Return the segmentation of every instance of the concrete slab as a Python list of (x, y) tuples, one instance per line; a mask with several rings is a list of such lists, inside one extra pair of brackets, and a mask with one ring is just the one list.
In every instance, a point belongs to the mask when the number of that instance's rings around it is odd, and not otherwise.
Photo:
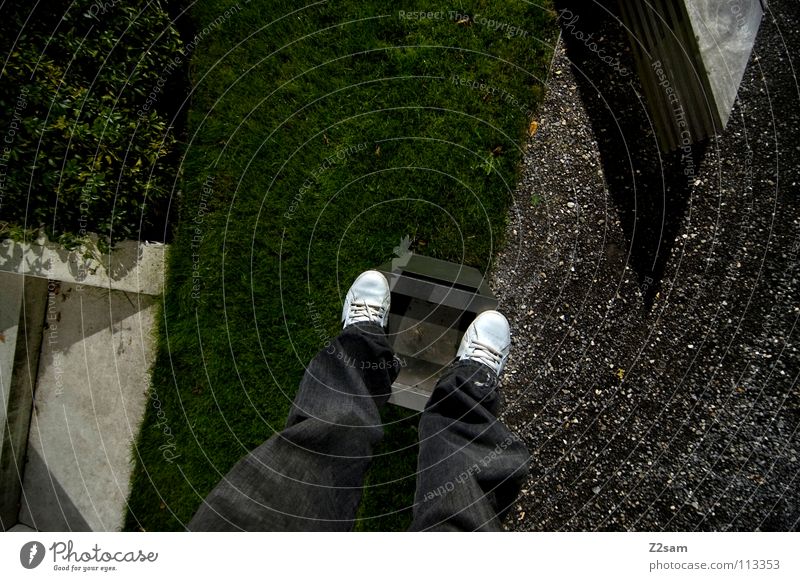
[(763, 14), (763, 0), (740, 0), (723, 2), (719, 0), (652, 0), (648, 2), (620, 2), (621, 17), (628, 30), (642, 86), (662, 148), (667, 151), (716, 135), (725, 128), (737, 95), (753, 47)]
[(155, 342), (152, 333), (157, 303), (155, 297), (54, 281), (48, 288), (47, 309), (25, 472), (20, 522), (41, 531), (118, 530), (122, 527), (132, 467), (131, 451), (144, 411)]
[(18, 524), (8, 530), (8, 532), (25, 532), (29, 533), (34, 532), (39, 532), (25, 525), (19, 524)]
[(35, 244), (20, 243), (5, 239), (0, 244), (0, 271), (95, 286), (136, 293), (155, 295), (160, 294), (163, 288), (164, 274), (165, 245), (156, 243), (141, 243), (135, 240), (122, 241), (110, 255), (95, 257), (87, 257), (85, 248), (69, 251), (58, 245), (42, 241)]
[(703, 64), (711, 86), (714, 102), (723, 127), (726, 125), (753, 48), (763, 13), (761, 0), (740, 0), (724, 3), (706, 0), (687, 0), (686, 5)]
[(47, 286), (46, 280), (0, 272), (0, 303), (4, 307), (0, 313), (0, 529), (7, 530), (17, 523), (21, 496), (22, 476), (41, 341)]

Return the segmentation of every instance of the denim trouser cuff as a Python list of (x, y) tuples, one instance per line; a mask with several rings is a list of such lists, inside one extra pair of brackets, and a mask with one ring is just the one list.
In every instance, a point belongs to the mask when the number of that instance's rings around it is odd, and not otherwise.
[[(388, 399), (399, 369), (382, 327), (371, 323), (358, 323), (345, 329), (313, 358), (305, 372), (289, 414), (285, 429), (242, 458), (209, 494), (187, 527), (191, 530), (289, 530), (340, 531), (352, 529), (362, 492), (361, 487), (374, 450), (383, 433), (379, 410)], [(491, 370), (479, 363), (468, 361), (451, 365), (439, 381), (420, 419), (420, 445), (412, 530), (501, 530), (501, 517), (512, 504), (527, 473), (528, 449), (495, 417), (499, 403), (496, 378)]]

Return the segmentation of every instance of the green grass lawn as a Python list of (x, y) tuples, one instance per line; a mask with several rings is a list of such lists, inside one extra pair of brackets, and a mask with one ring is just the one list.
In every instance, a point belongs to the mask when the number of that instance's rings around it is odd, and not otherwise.
[[(192, 56), (188, 138), (172, 214), (177, 217), (176, 235), (169, 254), (169, 270), (150, 400), (139, 440), (126, 529), (181, 530), (203, 498), (238, 459), (282, 427), (306, 363), (338, 329), (342, 297), (356, 274), (389, 260), (405, 235), (418, 253), (488, 269), (502, 236), (531, 113), (539, 101), (556, 31), (553, 14), (542, 9), (542, 3), (469, 1), (453, 6), (421, 2), (358, 0), (299, 4), (282, 1), (244, 3), (219, 25), (210, 24), (237, 2), (201, 0), (191, 9), (191, 20), (202, 37)], [(358, 528), (365, 530), (403, 530), (410, 523), (416, 461), (416, 414), (390, 407), (385, 410), (386, 435), (368, 477)], [(408, 18), (409, 11), (441, 11), (440, 18)], [(473, 21), (460, 22), (447, 11), (473, 16)]]

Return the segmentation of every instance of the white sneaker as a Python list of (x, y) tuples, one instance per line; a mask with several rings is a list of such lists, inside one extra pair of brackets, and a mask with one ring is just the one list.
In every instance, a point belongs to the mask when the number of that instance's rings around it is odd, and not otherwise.
[(472, 360), (482, 363), (490, 368), (499, 376), (503, 369), (510, 350), (511, 340), (509, 323), (505, 317), (497, 311), (491, 310), (480, 313), (468, 328), (463, 337), (456, 356), (457, 360)]
[(381, 326), (385, 326), (390, 304), (390, 291), (388, 283), (384, 275), (371, 269), (359, 275), (350, 288), (345, 298), (342, 315), (342, 319), (344, 327), (360, 322), (372, 322)]

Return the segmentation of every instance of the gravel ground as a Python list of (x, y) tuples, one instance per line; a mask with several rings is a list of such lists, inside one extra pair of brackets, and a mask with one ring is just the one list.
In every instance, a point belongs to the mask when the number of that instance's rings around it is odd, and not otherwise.
[[(789, 56), (800, 54), (800, 6), (791, 0), (771, 1), (727, 129), (713, 141), (695, 151), (695, 174), (686, 181), (676, 157), (660, 155), (635, 85), (562, 38), (555, 55), (546, 100), (538, 114), (539, 129), (528, 143), (523, 173), (508, 226), (508, 242), (492, 271), (492, 285), (512, 325), (514, 342), (502, 389), (507, 403), (504, 420), (525, 439), (534, 456), (530, 478), (506, 525), (515, 530), (798, 530), (800, 520), (798, 346), (800, 227), (799, 199), (800, 124), (798, 88)], [(632, 68), (626, 39), (608, 17), (584, 13), (578, 22)]]

